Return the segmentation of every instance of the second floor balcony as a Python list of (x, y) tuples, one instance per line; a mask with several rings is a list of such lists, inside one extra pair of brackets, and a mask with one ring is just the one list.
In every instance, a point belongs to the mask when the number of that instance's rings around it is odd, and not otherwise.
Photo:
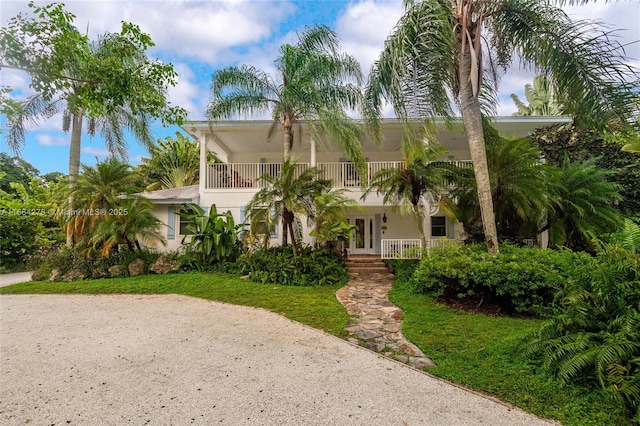
[[(266, 186), (266, 182), (261, 177), (265, 175), (278, 176), (282, 167), (281, 163), (216, 163), (207, 165), (205, 176), (205, 189), (234, 189), (255, 190)], [(367, 162), (366, 179), (362, 179), (354, 164), (347, 162), (337, 162), (319, 163), (315, 166), (322, 171), (322, 177), (331, 180), (334, 188), (345, 188), (362, 189), (370, 179), (379, 171), (385, 169), (404, 169), (405, 163), (401, 161), (383, 161), (381, 162)], [(463, 168), (472, 167), (471, 161), (447, 161), (447, 163)], [(309, 163), (297, 163), (298, 174), (310, 167)]]

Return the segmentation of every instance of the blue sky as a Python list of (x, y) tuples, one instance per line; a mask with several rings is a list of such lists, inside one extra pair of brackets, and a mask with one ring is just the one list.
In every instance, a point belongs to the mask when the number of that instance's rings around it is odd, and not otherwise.
[[(250, 64), (268, 71), (273, 69), (273, 61), (281, 44), (295, 40), (295, 33), (310, 24), (321, 23), (334, 29), (340, 37), (342, 49), (358, 58), (365, 73), (381, 50), (384, 40), (394, 27), (403, 10), (401, 0), (238, 0), (216, 1), (103, 0), (93, 1), (64, 1), (67, 10), (75, 14), (77, 28), (89, 28), (89, 35), (93, 39), (107, 31), (118, 31), (121, 21), (133, 22), (150, 35), (156, 46), (149, 51), (149, 56), (172, 63), (179, 74), (178, 85), (169, 92), (170, 101), (187, 109), (191, 120), (201, 120), (209, 97), (209, 83), (214, 70), (233, 65)], [(28, 131), (26, 143), (19, 154), (44, 174), (53, 171), (68, 172), (69, 135), (60, 131), (61, 117), (55, 117)], [(640, 4), (639, 0), (611, 2), (600, 1), (586, 6), (565, 8), (571, 17), (596, 20), (610, 24), (613, 29), (619, 30), (619, 41), (625, 44), (640, 39)], [(510, 115), (515, 109), (509, 97), (510, 92), (522, 95), (524, 85), (532, 81), (533, 73), (515, 68), (501, 78), (499, 115)], [(83, 135), (81, 162), (93, 165), (97, 159), (104, 159), (108, 154), (100, 138)], [(13, 87), (17, 98), (30, 93), (28, 75), (13, 70), (0, 70), (0, 84)], [(3, 24), (17, 13), (27, 11), (28, 1), (4, 0), (0, 3), (0, 20)], [(130, 139), (128, 160), (136, 165), (147, 152)], [(627, 46), (627, 52), (636, 67), (640, 67), (640, 42)], [(180, 128), (155, 126), (154, 132), (157, 139), (174, 135)], [(4, 140), (0, 134), (0, 151), (10, 152)]]

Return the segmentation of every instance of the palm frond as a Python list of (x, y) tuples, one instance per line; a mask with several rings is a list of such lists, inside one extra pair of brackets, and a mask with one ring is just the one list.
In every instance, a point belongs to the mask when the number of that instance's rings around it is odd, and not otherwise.
[(573, 21), (560, 9), (545, 2), (530, 0), (506, 0), (491, 20), (494, 44), (507, 61), (513, 52), (520, 57), (525, 65), (533, 67), (552, 77), (558, 89), (562, 91), (566, 112), (597, 128), (602, 128), (612, 121), (624, 122), (637, 115), (639, 107), (637, 85), (638, 73), (626, 56), (623, 47), (614, 39), (614, 34), (589, 21)]
[(6, 142), (8, 147), (15, 153), (19, 153), (21, 147), (25, 142), (25, 134), (27, 127), (36, 126), (41, 122), (55, 115), (59, 110), (60, 101), (46, 101), (41, 94), (35, 94), (20, 102), (18, 109), (14, 110), (11, 115), (6, 116), (5, 126), (7, 130), (6, 135)]
[(437, 117), (452, 115), (450, 94), (455, 92), (455, 75), (457, 55), (454, 26), (450, 6), (443, 2), (417, 2), (409, 5), (393, 32), (385, 42), (384, 49), (379, 58), (372, 66), (365, 94), (367, 100), (375, 111), (381, 110), (383, 100), (391, 103), (399, 117)]

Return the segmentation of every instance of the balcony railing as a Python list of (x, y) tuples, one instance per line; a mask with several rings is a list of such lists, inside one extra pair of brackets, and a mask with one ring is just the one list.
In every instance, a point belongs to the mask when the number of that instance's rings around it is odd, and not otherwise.
[[(239, 188), (262, 188), (267, 184), (259, 178), (266, 174), (278, 177), (282, 167), (281, 163), (232, 163), (228, 164), (216, 163), (207, 165), (205, 188), (210, 189), (226, 188), (230, 189)], [(385, 169), (400, 169), (404, 168), (405, 163), (401, 161), (386, 161), (384, 162), (367, 162), (367, 179), (362, 179), (354, 164), (348, 162), (318, 163), (317, 168), (323, 171), (323, 177), (332, 181), (334, 188), (361, 188), (379, 171)], [(471, 161), (445, 161), (449, 163), (461, 167), (471, 167)], [(298, 175), (308, 168), (310, 164), (300, 163), (296, 165)]]
[[(265, 175), (278, 176), (280, 175), (282, 163), (232, 163), (230, 164), (218, 163), (207, 165), (205, 188), (210, 189), (259, 188), (266, 186), (266, 182), (260, 178)], [(296, 175), (300, 175), (310, 165), (300, 162), (297, 166)]]

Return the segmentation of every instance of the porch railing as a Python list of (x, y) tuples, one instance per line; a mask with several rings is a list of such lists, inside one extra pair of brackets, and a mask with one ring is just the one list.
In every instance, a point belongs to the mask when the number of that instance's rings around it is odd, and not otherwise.
[(422, 247), (421, 239), (381, 239), (381, 259), (418, 259), (421, 257)]
[[(381, 259), (420, 259), (422, 254), (422, 242), (418, 239), (381, 239)], [(427, 248), (446, 247), (459, 245), (460, 241), (452, 239), (440, 238), (442, 239), (431, 239), (427, 240)]]
[[(261, 177), (266, 174), (273, 176), (279, 176), (281, 171), (282, 163), (216, 163), (207, 165), (205, 188), (210, 189), (227, 188), (231, 189), (238, 188), (261, 188), (267, 185)], [(297, 163), (296, 175), (299, 175), (310, 166), (305, 163)]]
[[(258, 179), (265, 174), (279, 176), (282, 167), (281, 163), (216, 163), (207, 165), (205, 188), (209, 189), (228, 188), (261, 188), (265, 186), (265, 182)], [(402, 169), (406, 164), (402, 161), (384, 161), (380, 162), (367, 162), (367, 176), (361, 176), (354, 164), (347, 162), (334, 162), (318, 163), (317, 168), (322, 170), (324, 178), (332, 181), (334, 188), (361, 188), (379, 171), (385, 169)], [(445, 163), (453, 164), (459, 167), (471, 167), (471, 161), (445, 161)], [(306, 163), (299, 163), (297, 173), (301, 173), (310, 165)]]
[(317, 167), (323, 171), (323, 177), (332, 181), (335, 188), (359, 188), (364, 185), (380, 170), (392, 168), (397, 169), (403, 168), (405, 163), (401, 161), (388, 161), (384, 162), (367, 162), (367, 176), (360, 176), (360, 172), (358, 171), (353, 163), (346, 162), (328, 163), (318, 163)]

